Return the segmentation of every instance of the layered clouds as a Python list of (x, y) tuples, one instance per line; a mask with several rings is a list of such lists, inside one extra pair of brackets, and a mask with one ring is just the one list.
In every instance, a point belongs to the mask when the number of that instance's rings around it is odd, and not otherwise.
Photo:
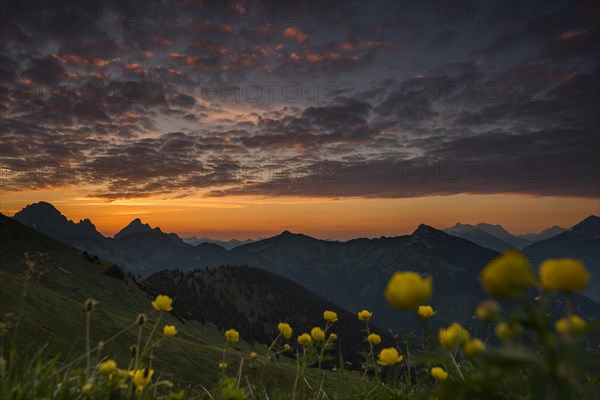
[(533, 3), (511, 8), (504, 3), (392, 2), (271, 3), (253, 2), (131, 2), (105, 3), (2, 3), (0, 53), (2, 186), (9, 191), (85, 186), (84, 195), (108, 199), (198, 195), (216, 197), (236, 195), (326, 197), (380, 197), (391, 198), (464, 193), (512, 193), (555, 196), (597, 197), (599, 184), (599, 9), (595, 3)]

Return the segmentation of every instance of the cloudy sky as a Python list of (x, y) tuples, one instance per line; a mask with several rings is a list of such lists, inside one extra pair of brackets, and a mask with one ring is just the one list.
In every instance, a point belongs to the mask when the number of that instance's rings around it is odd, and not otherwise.
[(599, 41), (600, 7), (594, 2), (408, 2), (225, 2), (181, 1), (59, 2), (2, 2), (0, 12), (1, 150), (1, 212), (10, 216), (28, 203), (49, 200), (71, 219), (90, 218), (104, 234), (113, 234), (136, 216), (167, 231), (223, 238), (267, 236), (287, 229), (320, 237), (346, 238), (410, 233), (421, 221), (440, 228), (457, 223), (497, 222), (517, 233), (536, 231), (555, 224), (569, 227), (590, 214), (599, 214), (600, 160)]

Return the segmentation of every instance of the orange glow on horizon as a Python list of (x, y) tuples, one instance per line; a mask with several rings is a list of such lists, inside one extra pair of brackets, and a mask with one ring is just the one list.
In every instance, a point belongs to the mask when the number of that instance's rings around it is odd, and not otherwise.
[(554, 225), (570, 227), (591, 214), (600, 215), (597, 199), (549, 197), (537, 197), (505, 194), (485, 195), (466, 194), (402, 199), (358, 198), (341, 199), (286, 197), (274, 198), (243, 197), (205, 198), (198, 195), (183, 198), (167, 199), (158, 197), (108, 201), (98, 198), (81, 197), (81, 191), (2, 192), (1, 213), (11, 216), (28, 204), (43, 201), (50, 202), (68, 218), (76, 222), (88, 217), (100, 232), (111, 237), (136, 217), (154, 227), (158, 226), (165, 232), (174, 232), (183, 237), (189, 236), (208, 237), (222, 240), (270, 237), (286, 230), (296, 233), (302, 233), (319, 238), (331, 238), (343, 240), (359, 237), (397, 236), (411, 233), (422, 223), (441, 229), (458, 223), (475, 224), (481, 222), (501, 225), (513, 234), (537, 232)]

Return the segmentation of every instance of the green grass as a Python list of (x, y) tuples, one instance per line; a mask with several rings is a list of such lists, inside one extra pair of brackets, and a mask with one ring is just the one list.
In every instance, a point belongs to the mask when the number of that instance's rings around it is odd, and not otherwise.
[[(56, 358), (57, 366), (81, 367), (85, 353), (85, 300), (91, 298), (99, 302), (91, 317), (91, 347), (95, 348), (100, 341), (104, 342), (102, 352), (92, 351), (95, 363), (106, 358), (114, 358), (119, 366), (126, 367), (130, 359), (130, 346), (136, 342), (137, 326), (135, 322), (138, 314), (143, 312), (150, 318), (144, 327), (144, 337), (147, 337), (158, 313), (151, 308), (151, 299), (129, 278), (125, 281), (105, 275), (104, 271), (110, 264), (102, 261), (90, 262), (83, 257), (82, 252), (59, 243), (30, 229), (11, 223), (1, 225), (2, 232), (0, 283), (0, 320), (10, 319), (10, 314), (19, 315), (18, 326), (12, 328), (3, 339), (5, 352), (13, 343), (21, 358), (33, 357), (43, 345), (45, 351), (39, 356), (47, 360)], [(223, 353), (224, 333), (212, 324), (177, 319), (166, 313), (160, 324), (175, 324), (179, 334), (164, 341), (153, 352), (152, 366), (166, 379), (173, 381), (177, 386), (191, 388), (202, 393), (202, 387), (216, 388), (220, 377), (218, 366)], [(288, 388), (294, 381), (297, 365), (291, 360), (284, 357), (267, 369), (270, 387), (274, 390)], [(229, 350), (227, 355), (228, 373), (233, 375), (241, 357), (248, 357), (249, 351), (265, 354), (267, 346), (256, 344), (251, 346), (242, 339), (236, 346), (241, 351)], [(36, 263), (31, 279), (25, 279), (26, 267), (25, 254)], [(339, 385), (337, 374), (330, 373), (325, 381), (329, 389)], [(345, 377), (356, 380), (355, 374), (347, 373)]]
[[(80, 252), (0, 217), (0, 260), (0, 319), (2, 323), (0, 352), (0, 398), (15, 400), (51, 399), (56, 400), (155, 400), (162, 399), (177, 400), (180, 388), (186, 391), (188, 399), (291, 399), (369, 399), (373, 400), (470, 399), (564, 400), (569, 399), (594, 399), (600, 396), (600, 353), (590, 343), (588, 335), (600, 329), (600, 322), (593, 321), (580, 333), (557, 333), (548, 308), (551, 294), (547, 293), (533, 303), (522, 297), (508, 315), (498, 314), (494, 323), (502, 321), (521, 328), (522, 335), (497, 345), (489, 343), (485, 352), (469, 357), (462, 343), (444, 350), (435, 339), (428, 350), (407, 346), (401, 337), (395, 346), (403, 353), (403, 361), (391, 367), (382, 368), (369, 364), (376, 373), (369, 378), (350, 371), (324, 372), (323, 395), (316, 391), (321, 381), (320, 371), (309, 367), (295, 390), (295, 382), (298, 370), (295, 362), (284, 357), (269, 363), (265, 371), (265, 387), (268, 394), (250, 392), (258, 387), (260, 371), (267, 349), (264, 345), (250, 345), (242, 340), (236, 346), (238, 350), (227, 349), (225, 359), (229, 366), (222, 376), (218, 366), (223, 357), (224, 333), (213, 325), (181, 320), (166, 312), (160, 313), (151, 308), (151, 300), (130, 278), (122, 280), (103, 274), (109, 264), (87, 260)], [(131, 369), (130, 346), (135, 343), (138, 327), (135, 322), (140, 311), (149, 317), (142, 329), (145, 341), (156, 323), (160, 338), (163, 324), (175, 324), (179, 332), (175, 337), (164, 338), (140, 366), (155, 369), (156, 374), (143, 390), (137, 392), (131, 381), (122, 389), (118, 379), (99, 372), (97, 366), (105, 358), (114, 358), (120, 368)], [(86, 313), (84, 304), (89, 297), (99, 302), (90, 314), (91, 369), (86, 367)], [(429, 373), (432, 366), (443, 367), (449, 374), (448, 380), (435, 381)], [(311, 346), (305, 359), (311, 366), (319, 356)], [(256, 361), (250, 361), (249, 354), (253, 350), (262, 356)], [(94, 348), (101, 340), (104, 344), (101, 350)], [(235, 380), (241, 370), (239, 386)]]

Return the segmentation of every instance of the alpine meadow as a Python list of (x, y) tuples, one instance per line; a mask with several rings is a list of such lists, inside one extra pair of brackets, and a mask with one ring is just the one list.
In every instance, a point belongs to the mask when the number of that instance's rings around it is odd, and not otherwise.
[(302, 0), (297, 1), (243, 0), (0, 0), (0, 400), (598, 400), (600, 396), (600, 7), (596, 1)]

